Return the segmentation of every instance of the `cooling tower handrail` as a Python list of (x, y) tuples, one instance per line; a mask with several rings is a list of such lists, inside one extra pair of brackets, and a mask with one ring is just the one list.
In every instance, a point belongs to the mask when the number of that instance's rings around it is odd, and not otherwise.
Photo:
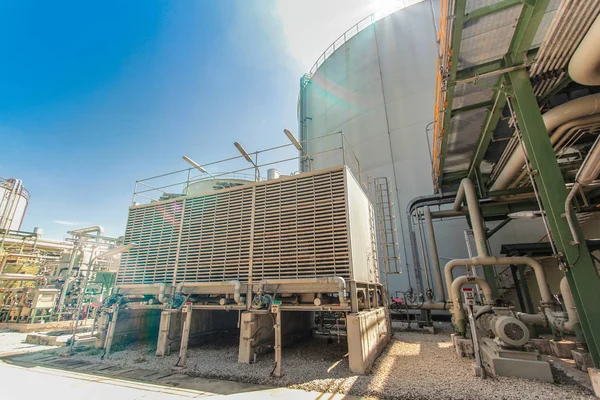
[[(139, 205), (138, 200), (151, 202), (170, 199), (187, 195), (186, 191), (190, 184), (214, 179), (225, 180), (230, 179), (234, 176), (244, 176), (246, 171), (255, 171), (256, 168), (279, 167), (288, 161), (303, 160), (307, 161), (308, 171), (313, 171), (312, 164), (315, 157), (321, 157), (327, 154), (333, 154), (342, 161), (339, 165), (347, 166), (352, 173), (357, 179), (364, 189), (367, 189), (367, 180), (358, 158), (352, 146), (342, 131), (336, 131), (325, 135), (307, 139), (298, 142), (304, 147), (310, 143), (318, 143), (319, 141), (331, 139), (327, 147), (323, 150), (302, 153), (289, 158), (272, 160), (274, 154), (270, 152), (296, 146), (290, 143), (247, 153), (254, 161), (252, 166), (240, 168), (239, 160), (246, 157), (241, 155), (213, 162), (201, 164), (204, 168), (209, 167), (214, 171), (210, 179), (203, 179), (203, 175), (192, 175), (196, 170), (195, 166), (146, 178), (136, 181), (132, 201), (133, 205)], [(248, 184), (255, 183), (253, 178)], [(270, 160), (266, 162), (262, 162), (266, 158)]]
[(359, 21), (337, 38), (319, 57), (309, 71), (308, 75), (312, 76), (316, 71), (335, 51), (346, 43), (350, 39), (376, 22), (390, 15), (407, 7), (425, 1), (423, 0), (397, 0), (395, 4), (388, 6), (373, 13)]

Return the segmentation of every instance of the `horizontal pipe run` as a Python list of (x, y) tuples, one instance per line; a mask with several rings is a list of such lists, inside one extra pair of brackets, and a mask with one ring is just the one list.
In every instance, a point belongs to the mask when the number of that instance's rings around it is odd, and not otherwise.
[(318, 278), (290, 279), (265, 279), (260, 281), (259, 288), (259, 292), (263, 292), (266, 285), (286, 285), (303, 284), (326, 283), (336, 284), (338, 288), (338, 296), (341, 304), (344, 304), (346, 301), (346, 284), (345, 280), (341, 277), (322, 277)]
[(241, 305), (241, 283), (235, 280), (234, 281), (214, 282), (180, 282), (176, 287), (176, 293), (184, 293), (186, 288), (204, 288), (215, 287), (232, 286), (233, 288), (234, 300), (236, 304)]

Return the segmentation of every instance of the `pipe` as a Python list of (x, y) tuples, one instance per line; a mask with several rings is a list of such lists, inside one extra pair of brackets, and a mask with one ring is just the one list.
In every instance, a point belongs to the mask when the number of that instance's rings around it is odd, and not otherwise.
[(548, 321), (545, 316), (544, 313), (532, 314), (525, 313), (521, 312), (516, 312), (518, 313), (515, 313), (517, 319), (526, 324), (533, 325), (547, 326), (548, 325)]
[(104, 229), (103, 227), (98, 225), (99, 226), (93, 226), (85, 228), (77, 229), (66, 232), (74, 236), (81, 236), (90, 233), (96, 232), (99, 236), (103, 236), (104, 234)]
[(466, 331), (465, 315), (463, 310), (460, 291), (463, 285), (468, 284), (476, 284), (480, 286), (485, 296), (485, 304), (489, 305), (493, 304), (493, 299), (491, 286), (482, 278), (467, 276), (460, 276), (453, 281), (451, 285), (451, 297), (454, 314), (454, 319), (457, 330), (460, 334), (464, 334)]
[(571, 203), (577, 192), (582, 185), (590, 185), (600, 173), (600, 136), (598, 136), (577, 174), (574, 184), (565, 201), (565, 213), (567, 220), (573, 239), (572, 243), (576, 245), (580, 243), (575, 224), (571, 210)]
[(572, 57), (569, 63), (568, 70), (570, 77), (577, 83), (588, 86), (596, 86), (600, 85), (600, 48), (598, 44), (600, 41), (600, 16), (598, 16), (579, 45)]
[(341, 304), (346, 302), (346, 283), (343, 277), (321, 277), (319, 278), (289, 279), (264, 279), (260, 281), (259, 288), (259, 292), (263, 292), (266, 285), (292, 285), (299, 284), (322, 283), (336, 283), (338, 286), (338, 296)]
[(28, 274), (6, 273), (2, 273), (4, 274), (0, 274), (0, 281), (35, 281), (42, 280), (43, 278), (37, 275)]
[[(542, 115), (548, 134), (561, 125), (578, 118), (600, 113), (600, 92), (573, 100), (556, 107)], [(519, 173), (525, 164), (525, 154), (522, 147), (518, 146), (514, 151), (492, 186), (489, 191), (494, 191), (506, 189), (510, 184), (515, 176)]]
[(220, 286), (229, 285), (233, 286), (234, 290), (234, 299), (235, 303), (239, 305), (243, 304), (241, 301), (241, 283), (236, 280), (231, 281), (215, 282), (180, 282), (176, 287), (176, 293), (182, 293), (184, 287), (215, 287)]
[(461, 206), (464, 199), (467, 205), (469, 214), (473, 228), (473, 232), (476, 244), (478, 256), (488, 256), (485, 232), (483, 221), (475, 188), (471, 180), (465, 177), (461, 182), (453, 207), (453, 211), (461, 211)]
[(423, 271), (425, 275), (426, 285), (426, 290), (428, 294), (432, 286), (431, 285), (429, 273), (429, 267), (425, 252), (425, 247), (421, 225), (420, 211), (419, 213), (418, 209), (416, 214), (417, 220), (417, 231), (419, 238), (421, 252), (421, 259), (423, 263)]
[(512, 264), (521, 265), (529, 265), (534, 271), (538, 285), (543, 305), (553, 303), (551, 293), (546, 280), (545, 272), (541, 264), (534, 259), (529, 257), (493, 257), (487, 256), (485, 257), (476, 257), (469, 259), (455, 259), (448, 262), (444, 269), (446, 284), (449, 288), (453, 281), (452, 271), (456, 266), (489, 265), (508, 265)]
[(574, 298), (569, 285), (567, 278), (563, 277), (560, 282), (560, 291), (562, 295), (563, 299), (564, 306), (566, 310), (568, 317), (568, 321), (563, 322), (563, 327), (565, 331), (571, 332), (575, 332), (575, 325), (579, 323), (579, 319), (576, 308)]
[[(158, 287), (159, 291), (157, 295), (158, 302), (165, 303), (166, 283), (154, 283), (152, 284), (124, 284), (118, 286), (118, 293), (123, 289), (127, 290), (128, 289), (141, 289), (147, 287)], [(154, 294), (152, 293), (144, 293), (147, 294)]]
[(430, 207), (426, 206), (424, 209), (424, 213), (426, 224), (427, 242), (428, 240), (429, 246), (430, 257), (432, 264), (435, 284), (436, 300), (444, 302), (446, 300), (441, 269), (439, 261), (439, 257), (433, 224)]

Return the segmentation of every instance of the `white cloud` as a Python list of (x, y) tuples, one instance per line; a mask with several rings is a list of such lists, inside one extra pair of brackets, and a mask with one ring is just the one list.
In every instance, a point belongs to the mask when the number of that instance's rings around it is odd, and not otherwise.
[[(289, 55), (297, 61), (304, 72), (308, 72), (317, 59), (325, 50), (330, 45), (356, 23), (373, 13), (382, 6), (382, 0), (308, 0), (300, 1), (277, 0), (274, 11), (282, 26)], [(383, 0), (386, 3), (393, 0)]]
[(53, 220), (53, 223), (61, 225), (72, 226), (80, 225), (80, 223), (79, 222), (75, 222), (60, 220)]

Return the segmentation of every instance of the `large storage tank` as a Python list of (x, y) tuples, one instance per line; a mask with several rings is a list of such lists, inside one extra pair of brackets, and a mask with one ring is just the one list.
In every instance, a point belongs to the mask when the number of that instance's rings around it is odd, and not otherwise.
[(25, 216), (29, 199), (29, 193), (25, 188), (21, 180), (12, 178), (4, 179), (0, 177), (0, 229), (16, 230), (20, 230)]
[[(376, 15), (369, 17), (352, 27), (327, 49), (310, 72), (301, 79), (298, 113), (300, 138), (309, 141), (305, 144), (307, 153), (312, 154), (339, 146), (339, 135), (313, 140), (341, 130), (353, 149), (365, 174), (376, 177), (388, 177), (393, 186), (392, 193), (400, 242), (399, 250), (404, 270), (404, 274), (389, 276), (390, 292), (408, 289), (408, 271), (413, 277), (412, 286), (416, 288), (413, 271), (413, 260), (406, 216), (406, 206), (415, 197), (432, 194), (431, 163), (427, 127), (433, 121), (436, 57), (437, 52), (436, 31), (439, 15), (439, 0), (422, 0), (400, 9), (385, 17)], [(468, 228), (464, 218), (434, 222), (442, 266), (449, 259), (468, 257), (463, 231)], [(502, 243), (529, 242), (536, 241), (544, 235), (543, 225), (537, 222), (513, 222), (496, 234), (491, 241), (492, 253), (498, 254)], [(313, 157), (312, 168), (317, 169), (342, 163), (341, 156), (330, 152)], [(478, 7), (472, 1), (468, 7)]]

